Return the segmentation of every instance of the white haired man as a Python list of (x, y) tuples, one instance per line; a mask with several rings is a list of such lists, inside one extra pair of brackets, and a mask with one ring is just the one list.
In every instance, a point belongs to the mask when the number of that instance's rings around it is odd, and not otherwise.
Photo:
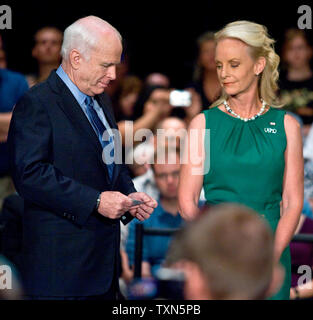
[[(108, 97), (103, 92), (110, 82), (115, 79), (116, 66), (120, 61), (122, 50), (121, 37), (117, 30), (108, 23), (97, 17), (89, 16), (76, 21), (65, 30), (62, 48), (62, 63), (58, 70), (51, 73), (47, 81), (33, 87), (15, 107), (9, 133), (9, 142), (14, 181), (17, 191), (25, 200), (25, 207), (23, 219), (23, 264), (21, 269), (23, 284), (28, 299), (116, 299), (118, 291), (118, 261), (120, 234), (120, 218), (133, 217), (143, 220), (148, 218), (158, 203), (144, 193), (137, 193), (125, 166), (114, 161), (109, 157), (116, 155), (118, 142), (113, 134), (116, 124)], [(140, 200), (141, 204), (134, 205), (134, 200)], [(105, 140), (104, 133), (110, 138)], [(104, 152), (109, 148), (110, 152)]]

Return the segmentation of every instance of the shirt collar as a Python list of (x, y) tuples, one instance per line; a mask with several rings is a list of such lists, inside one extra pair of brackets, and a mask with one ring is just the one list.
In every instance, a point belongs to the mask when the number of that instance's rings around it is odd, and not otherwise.
[(159, 217), (166, 218), (176, 219), (179, 218), (177, 219), (181, 218), (178, 216), (180, 216), (179, 212), (176, 213), (178, 214), (174, 216), (174, 215), (164, 210), (164, 208), (162, 206), (160, 197), (159, 195), (158, 201), (157, 199), (158, 205), (157, 207), (159, 212), (158, 213)]
[(66, 85), (74, 96), (77, 101), (80, 104), (78, 105), (83, 105), (87, 96), (87, 95), (80, 91), (79, 89), (71, 80), (62, 67), (62, 65), (60, 65), (56, 72)]

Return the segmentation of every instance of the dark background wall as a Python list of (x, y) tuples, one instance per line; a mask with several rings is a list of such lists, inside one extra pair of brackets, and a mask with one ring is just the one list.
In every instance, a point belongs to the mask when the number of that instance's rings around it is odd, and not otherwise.
[[(271, 35), (277, 40), (278, 51), (284, 30), (288, 27), (296, 27), (299, 16), (297, 12), (299, 5), (304, 4), (313, 5), (305, 1), (295, 2), (279, 1), (255, 1), (244, 2), (239, 0), (230, 2), (218, 0), (212, 1), (200, 1), (194, 0), (182, 1), (148, 0), (143, 3), (138, 1), (79, 1), (75, 2), (63, 0), (33, 1), (7, 1), (3, 3), (11, 6), (13, 15), (12, 23), (13, 29), (2, 31), (8, 54), (9, 68), (25, 73), (33, 72), (36, 66), (31, 56), (31, 51), (34, 33), (41, 27), (48, 25), (56, 26), (62, 30), (78, 18), (91, 14), (99, 16), (114, 25), (121, 33), (126, 42), (126, 47), (130, 60), (130, 72), (142, 77), (153, 71), (159, 71), (167, 73), (170, 77), (174, 86), (180, 87), (190, 80), (196, 52), (195, 42), (198, 35), (208, 30), (217, 30), (230, 21), (241, 19), (251, 20), (267, 26)], [(308, 32), (312, 35), (312, 30)]]

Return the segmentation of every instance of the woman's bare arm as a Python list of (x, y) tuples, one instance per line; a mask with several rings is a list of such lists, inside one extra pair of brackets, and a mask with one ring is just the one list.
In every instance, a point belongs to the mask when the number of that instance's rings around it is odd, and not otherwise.
[(303, 182), (304, 169), (303, 166), (302, 140), (299, 123), (291, 115), (285, 114), (284, 122), (287, 140), (287, 146), (285, 152), (285, 167), (283, 184), (282, 207), (282, 214), (276, 230), (275, 239), (275, 255), (276, 261), (278, 261), (283, 251), (289, 244), (294, 234), (298, 224), (303, 204), (304, 191)]
[(179, 211), (182, 217), (186, 220), (192, 220), (199, 214), (198, 203), (200, 194), (203, 184), (203, 171), (205, 156), (204, 146), (205, 122), (205, 118), (204, 114), (199, 114), (189, 123), (188, 132), (185, 142), (183, 161), (180, 171), (180, 175), (178, 191)]

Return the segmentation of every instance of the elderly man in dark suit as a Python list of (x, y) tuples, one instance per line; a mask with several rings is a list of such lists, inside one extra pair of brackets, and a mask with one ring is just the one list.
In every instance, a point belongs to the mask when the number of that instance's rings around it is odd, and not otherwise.
[(125, 165), (112, 160), (118, 153), (119, 137), (113, 134), (117, 129), (109, 99), (103, 92), (111, 80), (115, 79), (116, 66), (120, 61), (122, 51), (121, 36), (115, 28), (100, 18), (89, 16), (75, 22), (65, 30), (62, 52), (62, 63), (58, 70), (51, 73), (47, 81), (33, 87), (15, 107), (9, 133), (9, 146), (12, 164), (13, 177), (17, 191), (25, 200), (23, 219), (22, 265), (21, 270), (24, 287), (27, 297), (37, 299), (115, 299), (118, 291), (118, 259), (120, 235), (120, 219), (125, 222), (134, 217), (140, 220), (147, 219), (157, 205), (156, 201), (144, 193), (136, 192)]

